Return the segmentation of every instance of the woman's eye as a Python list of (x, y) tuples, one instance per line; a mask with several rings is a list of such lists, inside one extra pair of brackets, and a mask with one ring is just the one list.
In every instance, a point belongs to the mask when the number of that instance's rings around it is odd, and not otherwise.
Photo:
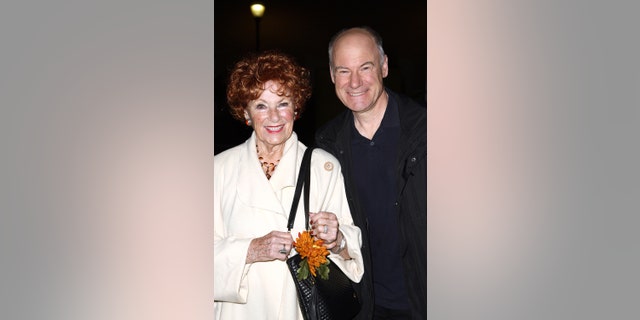
[(283, 102), (278, 105), (278, 106), (282, 108), (285, 108), (289, 106), (290, 105), (289, 102)]
[(257, 109), (262, 110), (260, 109), (265, 109), (267, 108), (266, 105), (262, 104), (258, 104), (254, 107)]

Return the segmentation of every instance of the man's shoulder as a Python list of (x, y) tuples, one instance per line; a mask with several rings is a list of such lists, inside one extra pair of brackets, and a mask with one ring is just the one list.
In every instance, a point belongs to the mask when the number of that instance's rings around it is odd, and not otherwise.
[(404, 127), (411, 132), (418, 131), (416, 132), (426, 131), (427, 123), (427, 111), (425, 106), (423, 106), (408, 96), (394, 92), (388, 89), (388, 94), (395, 100), (398, 107), (398, 112), (401, 124)]
[(349, 116), (350, 112), (349, 110), (345, 110), (340, 113), (336, 116), (321, 126), (319, 128), (316, 132), (315, 139), (316, 137), (316, 142), (320, 147), (324, 143), (328, 143), (335, 142), (340, 131), (343, 130), (346, 119)]
[(413, 116), (422, 116), (426, 117), (426, 106), (422, 105), (412, 98), (406, 95), (395, 92), (391, 89), (387, 89), (387, 94), (395, 100), (398, 105), (401, 114), (404, 113), (409, 113)]

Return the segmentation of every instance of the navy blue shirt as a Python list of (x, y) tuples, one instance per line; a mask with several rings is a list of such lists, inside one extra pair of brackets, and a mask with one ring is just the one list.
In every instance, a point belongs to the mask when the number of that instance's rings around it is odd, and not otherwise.
[(353, 177), (357, 190), (357, 194), (367, 220), (367, 230), (361, 230), (369, 233), (373, 280), (375, 304), (390, 309), (410, 309), (405, 282), (401, 257), (404, 250), (399, 239), (398, 213), (395, 205), (396, 185), (396, 173), (400, 128), (397, 103), (390, 98), (382, 122), (371, 140), (361, 135), (352, 122), (351, 142)]

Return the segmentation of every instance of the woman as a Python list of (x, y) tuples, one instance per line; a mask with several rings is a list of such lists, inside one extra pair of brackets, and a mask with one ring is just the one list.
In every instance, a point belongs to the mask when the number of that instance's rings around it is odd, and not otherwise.
[[(302, 157), (306, 147), (298, 140), (293, 128), (294, 121), (299, 118), (311, 93), (311, 88), (308, 71), (297, 64), (287, 55), (272, 51), (240, 60), (232, 71), (227, 91), (227, 98), (233, 117), (254, 128), (251, 137), (245, 142), (214, 157), (214, 305), (215, 319), (303, 319), (298, 302), (294, 281), (284, 261), (296, 252), (291, 247), (295, 237), (304, 230), (304, 207), (301, 200), (292, 232), (287, 232), (287, 223)], [(353, 224), (346, 197), (339, 163), (333, 156), (321, 149), (315, 149), (311, 160), (310, 219), (313, 235), (324, 242), (332, 260), (353, 282), (359, 282), (363, 274), (360, 229)]]

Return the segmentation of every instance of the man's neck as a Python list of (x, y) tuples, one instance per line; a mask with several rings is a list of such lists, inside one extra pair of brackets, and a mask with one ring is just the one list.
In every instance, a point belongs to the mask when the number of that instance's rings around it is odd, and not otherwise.
[(385, 91), (379, 99), (377, 104), (371, 109), (363, 112), (353, 113), (354, 117), (354, 124), (359, 133), (364, 137), (371, 140), (375, 134), (379, 127), (381, 123), (385, 113), (388, 103), (388, 97)]

